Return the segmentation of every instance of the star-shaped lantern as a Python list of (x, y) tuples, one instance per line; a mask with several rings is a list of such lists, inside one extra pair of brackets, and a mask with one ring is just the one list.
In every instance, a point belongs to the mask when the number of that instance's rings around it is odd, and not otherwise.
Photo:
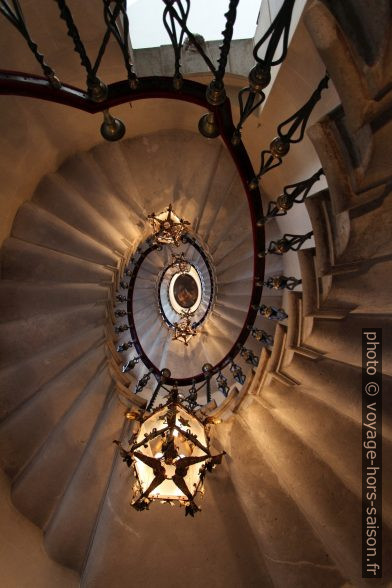
[(172, 208), (171, 203), (163, 212), (158, 214), (152, 213), (147, 217), (152, 226), (155, 240), (159, 243), (166, 244), (173, 244), (179, 247), (181, 237), (186, 231), (186, 226), (191, 224), (189, 222), (178, 217)]
[(130, 441), (130, 450), (125, 450), (117, 440), (123, 459), (128, 466), (132, 466), (135, 476), (134, 493), (131, 504), (137, 510), (141, 511), (149, 508), (150, 503), (155, 500), (185, 506), (185, 514), (192, 516), (201, 509), (195, 503), (196, 494), (204, 495), (204, 480), (206, 473), (220, 463), (224, 453), (211, 456), (208, 433), (205, 426), (211, 419), (200, 420), (182, 404), (177, 389), (172, 389), (166, 404), (155, 409), (152, 414), (138, 417), (139, 427)]

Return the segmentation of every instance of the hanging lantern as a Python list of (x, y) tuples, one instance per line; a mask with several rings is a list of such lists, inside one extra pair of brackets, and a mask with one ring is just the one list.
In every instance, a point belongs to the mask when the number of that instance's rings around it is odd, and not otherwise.
[(167, 403), (146, 416), (141, 416), (133, 412), (129, 414), (131, 419), (136, 419), (140, 424), (130, 441), (130, 450), (125, 450), (118, 442), (124, 462), (133, 469), (135, 478), (131, 506), (140, 511), (147, 509), (152, 501), (158, 501), (185, 506), (185, 514), (192, 516), (201, 509), (196, 505), (195, 500), (198, 494), (204, 495), (204, 480), (206, 473), (220, 463), (224, 453), (212, 456), (210, 452), (208, 435), (205, 424), (213, 422), (209, 417), (203, 422), (183, 406), (176, 388), (170, 392)]
[(152, 226), (155, 240), (159, 243), (166, 244), (173, 244), (179, 247), (181, 237), (186, 231), (186, 226), (191, 224), (189, 222), (182, 219), (176, 215), (172, 208), (171, 203), (164, 211), (158, 214), (152, 213), (147, 217)]

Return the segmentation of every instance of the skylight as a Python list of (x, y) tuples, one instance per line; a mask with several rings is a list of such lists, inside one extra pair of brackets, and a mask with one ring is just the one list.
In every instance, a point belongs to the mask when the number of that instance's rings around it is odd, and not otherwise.
[[(128, 12), (130, 24), (130, 33), (132, 45), (134, 49), (154, 47), (171, 44), (169, 38), (163, 25), (162, 18), (164, 7), (162, 0), (128, 0)], [(191, 31), (202, 35), (206, 41), (221, 39), (225, 23), (224, 13), (228, 10), (229, 0), (193, 0), (188, 19), (188, 26)], [(242, 39), (253, 38), (255, 34), (257, 18), (260, 7), (260, 0), (240, 0), (237, 12), (237, 16), (234, 28), (233, 39)]]

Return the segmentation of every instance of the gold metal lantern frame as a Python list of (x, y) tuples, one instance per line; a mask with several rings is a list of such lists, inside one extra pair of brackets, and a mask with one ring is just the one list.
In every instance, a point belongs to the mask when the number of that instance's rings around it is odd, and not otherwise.
[(185, 507), (185, 515), (192, 516), (201, 509), (194, 503), (197, 495), (204, 496), (204, 479), (207, 473), (220, 463), (224, 453), (212, 455), (210, 451), (210, 440), (208, 434), (208, 425), (213, 421), (208, 416), (202, 420), (182, 404), (177, 388), (170, 391), (167, 404), (158, 406), (151, 414), (129, 413), (128, 417), (140, 423), (130, 440), (130, 449), (126, 450), (119, 443), (123, 459), (128, 466), (133, 468), (135, 479), (131, 504), (138, 511), (148, 509), (151, 502), (157, 501)]

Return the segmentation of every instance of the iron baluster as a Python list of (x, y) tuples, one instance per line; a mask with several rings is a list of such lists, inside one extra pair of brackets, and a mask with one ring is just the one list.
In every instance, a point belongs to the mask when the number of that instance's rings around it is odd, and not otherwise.
[(118, 294), (116, 296), (116, 300), (119, 302), (126, 302), (130, 300), (127, 297), (127, 296), (122, 295)]
[(219, 371), (216, 381), (218, 385), (218, 389), (223, 395), (223, 396), (227, 398), (229, 390), (229, 387), (227, 383), (227, 378), (223, 375), (221, 371)]
[(118, 334), (126, 331), (130, 329), (129, 325), (125, 324), (123, 324), (115, 327), (115, 333)]
[(293, 290), (298, 285), (302, 283), (302, 280), (291, 276), (287, 277), (283, 275), (279, 276), (270, 277), (262, 284), (268, 288), (278, 290), (284, 290), (282, 289)]
[[(278, 136), (270, 143), (270, 149), (261, 151), (261, 163), (259, 172), (255, 178), (250, 182), (249, 186), (252, 190), (258, 187), (258, 181), (265, 173), (282, 164), (282, 158), (289, 152), (291, 144), (300, 142), (303, 138), (308, 120), (315, 106), (321, 98), (322, 91), (328, 87), (329, 77), (326, 73), (309, 99), (299, 110), (286, 120), (279, 125), (277, 129)], [(282, 129), (288, 126), (287, 132)], [(297, 137), (293, 137), (297, 132)]]
[[(234, 132), (231, 141), (233, 145), (238, 145), (241, 139), (241, 130), (244, 123), (247, 118), (261, 105), (265, 98), (264, 94), (261, 90), (257, 92), (253, 90), (251, 86), (241, 89), (238, 95), (238, 99), (240, 110), (240, 119)], [(246, 93), (248, 94), (245, 104), (244, 101), (244, 97)]]
[(107, 99), (108, 91), (106, 85), (101, 82), (93, 70), (91, 63), (79, 34), (71, 12), (67, 5), (65, 0), (56, 0), (60, 11), (60, 16), (65, 22), (67, 26), (68, 35), (73, 41), (75, 50), (79, 55), (81, 61), (81, 65), (85, 68), (87, 75), (87, 86), (90, 98), (96, 102), (101, 102)]
[[(113, 10), (110, 9), (111, 0), (103, 0), (104, 4), (104, 16), (105, 22), (108, 27), (102, 45), (106, 38), (106, 34), (111, 32), (117, 41), (122, 52), (125, 66), (127, 70), (128, 79), (131, 89), (136, 89), (138, 82), (137, 77), (133, 69), (133, 65), (131, 61), (131, 56), (129, 44), (129, 21), (126, 9), (126, 0), (117, 0)], [(116, 21), (121, 14), (123, 21), (123, 31), (122, 35)], [(96, 67), (100, 66), (99, 65), (98, 57), (93, 69), (97, 71)], [(107, 43), (106, 40), (103, 51), (104, 51)]]
[(297, 251), (301, 248), (305, 241), (311, 238), (313, 234), (313, 230), (303, 235), (285, 234), (280, 240), (276, 241), (271, 241), (268, 248), (267, 253), (279, 255), (282, 255), (290, 250)]
[(321, 168), (310, 177), (297, 183), (289, 185), (285, 187), (282, 194), (276, 200), (269, 203), (267, 213), (263, 220), (265, 222), (274, 217), (286, 215), (288, 210), (290, 210), (295, 203), (303, 203), (305, 200), (314, 184), (318, 181), (323, 173), (324, 173), (322, 168)]
[(232, 361), (231, 363), (230, 370), (233, 375), (234, 380), (238, 383), (242, 385), (245, 383), (246, 377), (239, 365), (235, 363)]
[(117, 352), (123, 352), (129, 349), (133, 346), (133, 341), (129, 340), (128, 342), (125, 342), (118, 346), (117, 348)]
[[(175, 70), (173, 78), (173, 85), (176, 90), (178, 90), (182, 87), (183, 78), (180, 72), (181, 64), (181, 51), (185, 34), (184, 28), (180, 27), (180, 32), (177, 34), (176, 24), (173, 13), (169, 11), (168, 5), (166, 5), (163, 14), (163, 22), (172, 44), (175, 57)], [(175, 0), (183, 20), (186, 23), (189, 14), (190, 6), (190, 0), (184, 0), (185, 7), (184, 8), (182, 0)]]
[(177, 21), (181, 28), (184, 33), (186, 33), (190, 43), (194, 46), (201, 56), (212, 73), (216, 76), (216, 68), (203, 49), (203, 48), (196, 35), (195, 35), (189, 30), (187, 26), (186, 21), (177, 11), (174, 4), (173, 0), (163, 0), (166, 6), (168, 11), (173, 18)]
[(252, 337), (253, 337), (260, 343), (264, 346), (272, 346), (274, 341), (272, 336), (262, 329), (252, 328), (251, 333)]
[(139, 381), (136, 388), (135, 392), (136, 394), (142, 391), (149, 381), (151, 376), (152, 370), (150, 369), (147, 373), (143, 375), (143, 376)]
[(26, 41), (29, 48), (40, 65), (45, 76), (53, 88), (60, 89), (61, 87), (61, 82), (51, 67), (47, 63), (43, 54), (38, 50), (38, 46), (32, 39), (26, 24), (23, 13), (18, 0), (12, 0), (13, 9), (8, 0), (0, 0), (0, 11), (11, 24), (16, 28)]
[[(284, 60), (286, 56), (288, 47), (288, 40), (293, 8), (295, 0), (285, 0), (277, 15), (266, 32), (255, 45), (253, 52), (253, 56), (257, 64), (269, 70), (273, 66), (281, 64)], [(270, 39), (267, 46), (264, 58), (259, 57), (259, 51), (268, 39)], [(276, 51), (281, 40), (282, 40), (282, 51), (280, 57), (274, 60)]]
[[(290, 28), (293, 8), (295, 0), (285, 0), (280, 10), (268, 29), (255, 46), (253, 52), (253, 56), (256, 63), (248, 75), (249, 86), (240, 91), (238, 97), (240, 109), (240, 118), (232, 138), (233, 145), (239, 144), (241, 137), (241, 130), (245, 121), (261, 104), (265, 100), (265, 95), (263, 89), (268, 86), (271, 80), (271, 67), (278, 65), (283, 62), (287, 53), (289, 32)], [(259, 51), (269, 38), (264, 58), (259, 57)], [(280, 57), (274, 60), (275, 54), (281, 40), (282, 42), (282, 51)], [(245, 106), (244, 103), (244, 94), (248, 94)], [(256, 100), (257, 94), (260, 97)]]
[(207, 404), (211, 402), (212, 399), (211, 394), (211, 382), (212, 372), (213, 366), (209, 363), (207, 363), (202, 366), (202, 371), (205, 377), (206, 387), (206, 392)]
[(256, 307), (262, 317), (267, 319), (276, 321), (285, 320), (288, 316), (284, 309), (272, 306), (268, 306), (261, 304), (260, 306)]
[(157, 384), (149, 402), (146, 410), (151, 411), (154, 405), (157, 398), (159, 392), (164, 383), (170, 378), (171, 374), (170, 370), (166, 368), (165, 368), (161, 370), (160, 375), (159, 375), (157, 380)]
[(123, 365), (122, 370), (123, 373), (133, 370), (137, 363), (139, 362), (140, 356), (136, 356), (136, 357), (130, 359), (127, 363)]
[(241, 347), (240, 354), (240, 356), (244, 359), (246, 363), (253, 366), (253, 367), (257, 367), (259, 360), (257, 356), (253, 353), (253, 351), (244, 347)]
[(225, 30), (222, 32), (223, 36), (223, 41), (220, 47), (220, 56), (218, 60), (219, 65), (216, 76), (216, 81), (223, 83), (228, 56), (230, 49), (231, 42), (233, 34), (234, 25), (236, 18), (237, 7), (240, 0), (230, 0), (228, 10), (225, 14), (226, 19), (226, 23)]
[(193, 411), (199, 405), (197, 401), (198, 399), (198, 390), (197, 390), (195, 381), (193, 381), (192, 386), (189, 391), (187, 396), (184, 400), (185, 403), (187, 403), (189, 410)]

